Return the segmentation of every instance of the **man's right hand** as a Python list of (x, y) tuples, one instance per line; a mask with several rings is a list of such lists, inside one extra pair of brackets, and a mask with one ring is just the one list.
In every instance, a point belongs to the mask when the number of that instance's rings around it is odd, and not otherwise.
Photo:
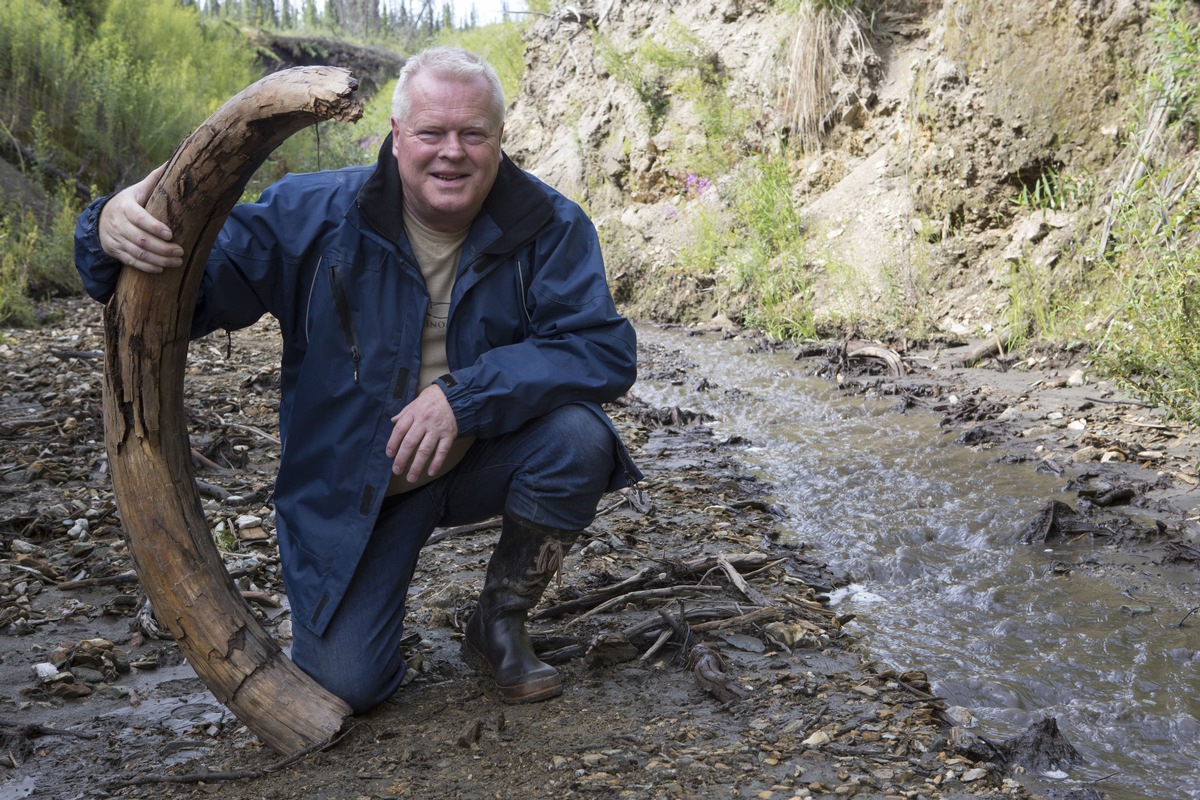
[(113, 196), (103, 207), (99, 222), (100, 245), (107, 254), (121, 263), (148, 273), (160, 273), (164, 268), (180, 268), (183, 263), (183, 248), (171, 241), (173, 233), (167, 226), (149, 214), (144, 207), (150, 193), (165, 169), (165, 164), (152, 172), (147, 177)]

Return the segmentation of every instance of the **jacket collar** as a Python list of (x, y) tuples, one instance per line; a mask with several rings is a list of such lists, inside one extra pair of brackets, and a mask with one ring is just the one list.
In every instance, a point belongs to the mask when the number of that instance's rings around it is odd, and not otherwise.
[[(472, 233), (483, 232), (485, 217), (498, 229), (480, 251), (494, 256), (506, 254), (531, 239), (553, 216), (553, 205), (542, 187), (503, 153), (496, 181), (484, 202), (480, 214), (472, 224)], [(404, 241), (402, 213), (403, 203), (403, 189), (392, 147), (392, 135), (388, 134), (382, 143), (374, 171), (359, 193), (357, 205), (364, 219), (379, 233), (394, 242)]]

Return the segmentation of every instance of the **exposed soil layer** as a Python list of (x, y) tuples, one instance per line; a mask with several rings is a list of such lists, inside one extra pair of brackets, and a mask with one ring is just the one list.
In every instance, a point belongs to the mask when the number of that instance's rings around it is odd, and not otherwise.
[[(409, 606), (411, 682), (389, 703), (350, 722), (333, 746), (284, 764), (213, 700), (144, 608), (107, 478), (100, 422), (100, 314), (97, 306), (76, 300), (54, 303), (45, 328), (6, 331), (0, 349), (8, 386), (0, 411), (0, 672), (4, 687), (0, 723), (0, 791), (7, 797), (158, 797), (216, 793), (232, 798), (549, 797), (1029, 797), (1008, 762), (1025, 758), (1002, 743), (983, 742), (953, 725), (959, 712), (930, 697), (920, 666), (876, 664), (825, 601), (839, 579), (812, 553), (784, 544), (787, 521), (765, 486), (738, 462), (737, 441), (716, 441), (703, 419), (684, 408), (650, 408), (632, 393), (610, 409), (646, 473), (645, 496), (611, 495), (585, 539), (567, 559), (561, 586), (551, 586), (532, 626), (538, 646), (565, 674), (564, 696), (529, 706), (505, 706), (460, 655), (461, 632), (497, 529), (441, 530), (424, 553)], [(986, 359), (1005, 370), (952, 367), (962, 349), (904, 353), (905, 376), (887, 375), (886, 363), (830, 344), (811, 351), (814, 370), (840, 376), (847, 388), (897, 397), (897, 409), (940, 413), (970, 447), (991, 447), (1059, 469), (1079, 469), (1083, 479), (1164, 520), (1149, 535), (1133, 523), (1098, 527), (1114, 544), (1183, 560), (1197, 555), (1180, 511), (1194, 499), (1196, 438), (1101, 386), (1068, 384), (1071, 354), (1054, 354), (1041, 364)], [(270, 486), (276, 462), (277, 334), (267, 323), (193, 344), (186, 380), (195, 464), (207, 515), (231, 573), (266, 625), (286, 647), (290, 626), (274, 548)], [(687, 375), (687, 362), (662, 352), (644, 355), (643, 375)], [(1040, 534), (1057, 535), (1052, 518)], [(1085, 433), (1070, 425), (1083, 415)]]

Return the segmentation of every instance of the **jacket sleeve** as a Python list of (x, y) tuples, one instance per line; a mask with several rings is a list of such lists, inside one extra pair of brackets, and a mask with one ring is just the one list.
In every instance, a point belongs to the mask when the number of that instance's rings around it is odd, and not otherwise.
[(74, 239), (74, 251), (75, 265), (87, 293), (94, 299), (100, 302), (106, 302), (114, 292), (122, 265), (103, 251), (99, 236), (99, 216), (109, 197), (105, 196), (94, 201), (78, 216)]
[(617, 312), (608, 287), (600, 247), (594, 226), (578, 207), (568, 203), (570, 214), (560, 217), (534, 240), (527, 263), (517, 256), (514, 268), (530, 275), (524, 299), (527, 322), (523, 340), (484, 351), (474, 363), (439, 380), (456, 415), (461, 435), (489, 437), (505, 433), (558, 407), (575, 402), (603, 403), (615, 400), (631, 387), (636, 377), (636, 337), (632, 325)]
[[(218, 329), (238, 329), (252, 324), (265, 313), (286, 307), (291, 301), (288, 281), (280, 279), (287, 266), (294, 266), (294, 260), (287, 257), (274, 230), (295, 230), (294, 220), (298, 218), (297, 195), (280, 188), (284, 182), (269, 188), (258, 202), (239, 205), (231, 212), (209, 256), (198, 294), (191, 335), (196, 338)], [(103, 251), (99, 238), (99, 217), (108, 196), (91, 203), (77, 218), (74, 244), (75, 264), (87, 293), (99, 302), (107, 302), (115, 291), (122, 265)], [(293, 245), (298, 237), (289, 237)]]
[(209, 256), (201, 283), (191, 333), (194, 338), (219, 329), (237, 330), (249, 326), (268, 313), (275, 315), (285, 325), (294, 319), (296, 284), (307, 250), (305, 244), (310, 233), (320, 229), (321, 209), (307, 207), (310, 194), (290, 175), (268, 188), (257, 202), (236, 205), (226, 220)]

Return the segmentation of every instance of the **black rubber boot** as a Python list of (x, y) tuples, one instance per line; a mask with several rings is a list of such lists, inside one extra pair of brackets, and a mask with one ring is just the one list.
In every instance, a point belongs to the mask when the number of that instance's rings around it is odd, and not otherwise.
[(561, 679), (556, 669), (538, 659), (525, 627), (528, 611), (536, 605), (550, 581), (561, 568), (563, 559), (580, 533), (541, 526), (516, 517), (506, 511), (499, 541), (491, 556), (483, 589), (476, 609), (466, 625), (465, 649), (474, 660), (490, 671), (503, 701), (511, 703), (526, 703), (547, 699), (562, 694)]

